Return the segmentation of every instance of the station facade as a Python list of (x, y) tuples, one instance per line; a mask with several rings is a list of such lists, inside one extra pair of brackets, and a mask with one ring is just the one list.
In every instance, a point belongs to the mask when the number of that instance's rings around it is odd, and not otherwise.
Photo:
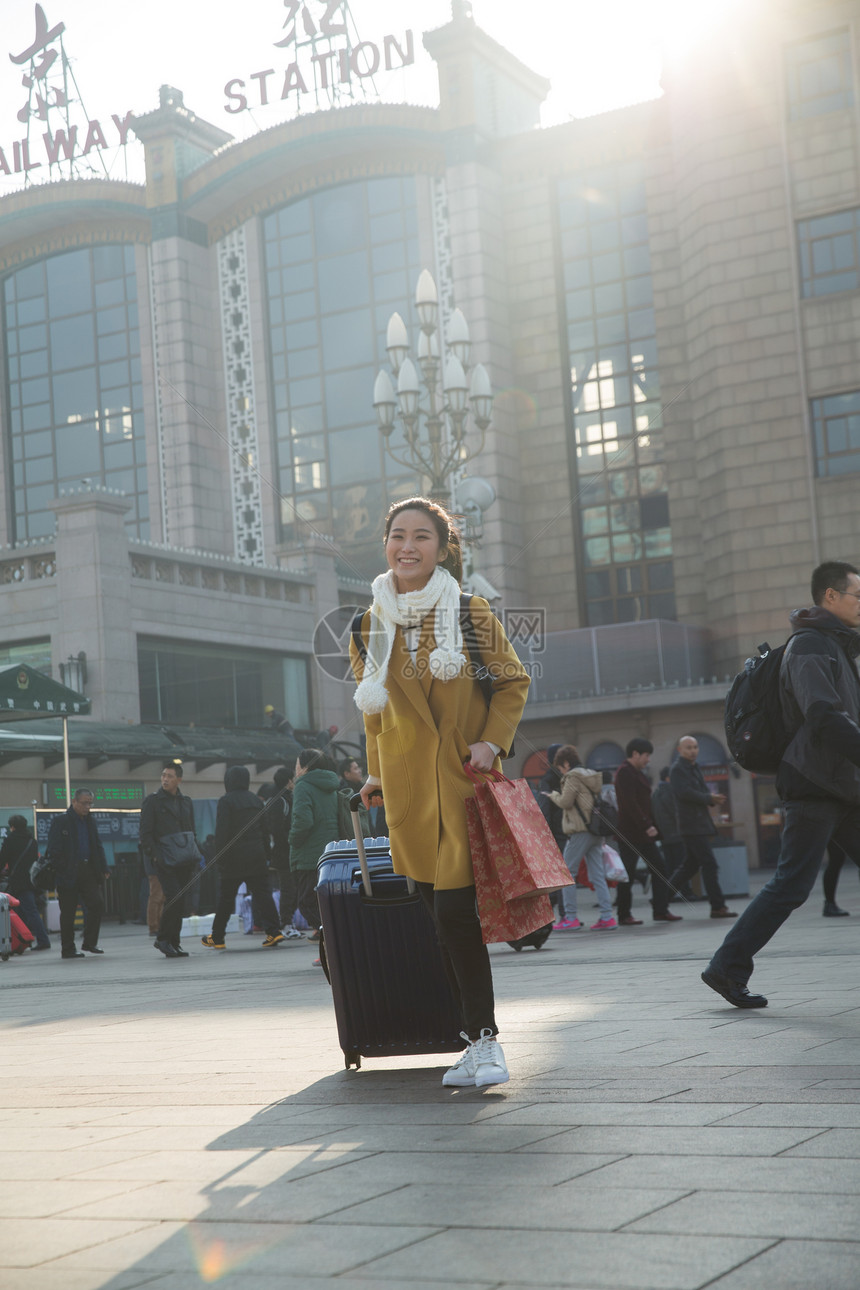
[[(414, 286), (423, 267), (437, 280), (442, 329), (456, 304), (470, 321), (473, 359), (487, 367), (496, 397), (485, 449), (474, 467), (495, 489), (476, 562), (535, 677), (513, 771), (531, 773), (549, 742), (574, 741), (590, 764), (611, 768), (634, 733), (652, 738), (659, 766), (684, 732), (700, 737), (712, 779), (728, 788), (731, 817), (720, 826), (768, 862), (778, 822), (771, 783), (735, 773), (722, 746), (721, 711), (727, 680), (759, 641), (785, 639), (788, 610), (807, 602), (809, 570), (822, 558), (858, 559), (855, 477), (860, 467), (860, 140), (858, 136), (857, 3), (775, 0), (766, 11), (741, 15), (722, 47), (666, 69), (661, 99), (542, 130), (538, 120), (548, 83), (480, 30), (461, 4), (450, 24), (423, 37), (440, 73), (438, 109), (370, 103), (304, 114), (240, 142), (196, 115), (178, 90), (162, 86), (158, 106), (130, 123), (146, 154), (146, 184), (84, 178), (37, 184), (0, 198), (0, 292), (2, 296), (0, 666), (26, 662), (69, 680), (84, 655), (94, 724), (177, 728), (260, 726), (269, 703), (302, 729), (338, 725), (347, 739), (359, 731), (349, 689), (314, 658), (315, 626), (328, 614), (366, 600), (381, 562), (381, 519), (388, 504), (420, 483), (386, 457), (371, 405), (374, 375), (386, 363), (385, 324), (396, 309), (415, 332)], [(44, 758), (4, 757), (2, 803), (41, 798)], [(128, 774), (128, 757), (80, 764), (92, 780)], [(210, 796), (224, 765), (200, 763), (199, 795)], [(156, 782), (157, 760), (136, 773)]]

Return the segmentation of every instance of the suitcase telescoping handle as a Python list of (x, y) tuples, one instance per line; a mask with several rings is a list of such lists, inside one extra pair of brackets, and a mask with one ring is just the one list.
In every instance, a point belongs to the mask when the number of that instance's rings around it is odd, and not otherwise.
[[(361, 793), (356, 793), (350, 797), (350, 807), (360, 868), (362, 876), (362, 885), (366, 896), (372, 899), (373, 893), (371, 880), (359, 815), (359, 809), (362, 804)], [(413, 880), (407, 877), (407, 890), (412, 895), (415, 891), (415, 885)], [(377, 794), (381, 797), (381, 793)]]

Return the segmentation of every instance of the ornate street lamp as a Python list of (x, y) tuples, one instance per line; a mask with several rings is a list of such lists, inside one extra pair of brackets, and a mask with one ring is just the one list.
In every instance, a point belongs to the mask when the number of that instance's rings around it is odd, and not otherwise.
[[(387, 453), (400, 465), (427, 478), (431, 495), (444, 503), (451, 499), (451, 478), (482, 451), (492, 414), (493, 396), (488, 374), (480, 363), (469, 369), (471, 343), (468, 325), (461, 311), (457, 308), (450, 319), (444, 344), (439, 335), (437, 289), (431, 274), (425, 269), (419, 278), (415, 297), (420, 326), (417, 349), (417, 368), (409, 354), (409, 335), (400, 313), (394, 313), (388, 322), (386, 346), (396, 386), (388, 372), (380, 369), (374, 385), (373, 401)], [(476, 446), (465, 443), (471, 421), (480, 430), (480, 441)], [(402, 438), (391, 444), (398, 418), (401, 424)]]

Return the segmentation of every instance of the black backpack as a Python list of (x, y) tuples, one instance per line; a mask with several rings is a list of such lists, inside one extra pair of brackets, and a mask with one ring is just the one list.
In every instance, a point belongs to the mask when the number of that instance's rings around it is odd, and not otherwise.
[(780, 668), (788, 642), (774, 649), (765, 642), (758, 646), (758, 656), (747, 658), (743, 670), (736, 676), (726, 697), (724, 722), (728, 748), (733, 759), (744, 769), (759, 774), (775, 775), (795, 731), (786, 725), (783, 715), (780, 693)]
[(619, 826), (617, 809), (598, 794), (593, 796), (593, 808), (588, 818), (576, 802), (576, 809), (586, 826), (586, 830), (594, 836), (607, 838), (617, 835)]
[[(466, 647), (475, 677), (489, 708), (493, 693), (493, 675), (483, 663), (475, 627), (470, 612), (471, 596), (463, 592), (460, 597), (460, 625), (464, 643)], [(352, 621), (350, 636), (363, 663), (368, 655), (361, 631), (361, 626), (366, 610), (359, 610)], [(507, 759), (515, 756), (515, 743), (512, 741), (510, 748), (503, 756)]]

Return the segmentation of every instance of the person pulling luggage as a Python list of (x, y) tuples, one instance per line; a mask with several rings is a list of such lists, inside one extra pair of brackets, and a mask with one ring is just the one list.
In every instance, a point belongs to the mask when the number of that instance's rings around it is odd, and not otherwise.
[(373, 581), (373, 604), (360, 623), (365, 658), (354, 637), (349, 652), (358, 685), (354, 701), (364, 715), (369, 773), (360, 795), (367, 808), (380, 787), (383, 792), (394, 870), (413, 879), (437, 928), (448, 978), (462, 1011), (465, 1052), (443, 1077), (443, 1085), (480, 1087), (507, 1082), (509, 1074), (498, 1036), (490, 958), (481, 933), (468, 840), (465, 801), (475, 791), (462, 766), (468, 759), (476, 772), (500, 767), (499, 752), (510, 748), (525, 705), (529, 678), (486, 600), (472, 596), (469, 609), (484, 664), (495, 679), (490, 707), (473, 668), (467, 666), (460, 620), (461, 551), (459, 533), (450, 515), (438, 503), (418, 496), (392, 505), (384, 525), (384, 548), (389, 570)]

